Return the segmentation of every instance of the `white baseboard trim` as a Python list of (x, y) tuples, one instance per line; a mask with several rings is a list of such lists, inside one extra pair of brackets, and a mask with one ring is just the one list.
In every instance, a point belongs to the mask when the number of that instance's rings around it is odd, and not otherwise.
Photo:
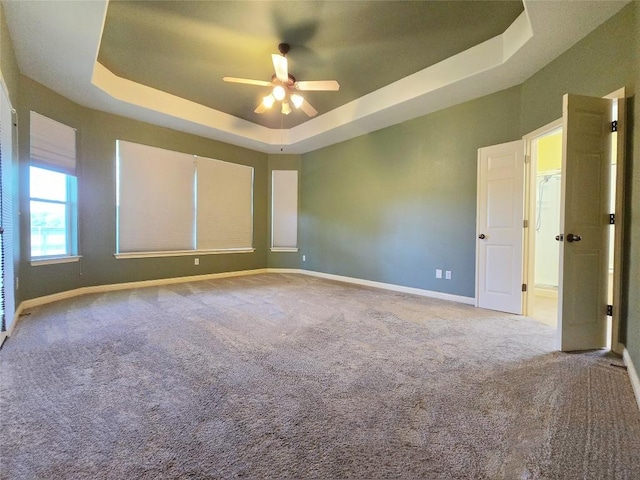
[(250, 270), (236, 271), (192, 276), (167, 278), (151, 280), (101, 285), (84, 287), (26, 300), (21, 302), (15, 312), (14, 320), (7, 331), (2, 333), (7, 337), (11, 336), (21, 315), (24, 310), (38, 306), (91, 293), (98, 293), (121, 290), (173, 284), (213, 279), (234, 277), (267, 273), (267, 269)]
[(640, 378), (629, 353), (625, 347), (623, 353), (623, 358), (624, 362), (627, 367), (627, 371), (629, 375), (631, 383), (635, 396), (639, 408), (640, 410)]
[(268, 273), (289, 273), (306, 275), (353, 284), (412, 294), (426, 297), (442, 299), (472, 305), (476, 302), (473, 297), (467, 297), (403, 286), (313, 271), (298, 269), (274, 268), (263, 268), (259, 269), (227, 272), (191, 276), (177, 277), (131, 282), (84, 287), (26, 300), (20, 303), (14, 315), (14, 320), (7, 331), (1, 334), (5, 336), (0, 338), (0, 346), (5, 338), (11, 336), (23, 311), (27, 309), (87, 294), (148, 287), (214, 279), (235, 277)]
[[(292, 269), (289, 273), (299, 273), (320, 278), (359, 285), (405, 293), (426, 297), (434, 298), (462, 303), (470, 305), (475, 305), (475, 298), (444, 293), (411, 287), (361, 279), (326, 273), (307, 270), (296, 270)], [(284, 273), (283, 269), (269, 269), (269, 271)]]
[(558, 292), (559, 291), (548, 288), (544, 288), (536, 287), (534, 290), (534, 295), (537, 296), (547, 298), (558, 298)]
[(24, 308), (21, 303), (16, 310), (14, 314), (14, 317), (12, 322), (9, 326), (9, 327), (6, 331), (1, 333), (4, 335), (4, 336), (0, 342), (0, 345), (2, 345), (6, 339), (10, 337), (12, 335), (16, 325)]

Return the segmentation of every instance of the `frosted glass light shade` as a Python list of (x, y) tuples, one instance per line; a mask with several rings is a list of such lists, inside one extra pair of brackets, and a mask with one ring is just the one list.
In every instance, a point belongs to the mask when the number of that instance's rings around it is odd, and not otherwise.
[(301, 95), (297, 94), (293, 94), (292, 96), (291, 94), (291, 100), (295, 107), (299, 109), (304, 101), (304, 99)]
[(263, 104), (267, 109), (272, 107), (275, 101), (274, 95), (270, 94), (266, 96), (264, 96), (262, 102)]
[(285, 89), (281, 86), (279, 85), (273, 88), (273, 96), (274, 96), (276, 100), (280, 101), (284, 99), (285, 95)]

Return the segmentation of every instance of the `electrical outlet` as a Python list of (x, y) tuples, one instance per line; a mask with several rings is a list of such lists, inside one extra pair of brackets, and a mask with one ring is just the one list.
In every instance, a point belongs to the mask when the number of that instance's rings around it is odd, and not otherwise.
[(440, 269), (436, 269), (436, 278), (441, 279), (442, 277), (442, 270)]
[(306, 262), (306, 255), (302, 255), (302, 261), (305, 262)]
[(194, 265), (198, 266), (200, 264), (199, 262), (199, 258), (195, 258), (194, 261)]
[(452, 276), (452, 272), (450, 271), (446, 271), (445, 273), (445, 277), (447, 280), (451, 280)]

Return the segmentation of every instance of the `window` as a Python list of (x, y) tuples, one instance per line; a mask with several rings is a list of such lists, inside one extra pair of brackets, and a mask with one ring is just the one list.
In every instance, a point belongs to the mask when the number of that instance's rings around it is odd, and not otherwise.
[(75, 247), (76, 203), (75, 195), (76, 189), (76, 177), (38, 167), (30, 166), (30, 208), (31, 230), (31, 258), (76, 255)]
[(117, 258), (149, 256), (181, 255), (193, 252), (206, 253), (247, 252), (253, 251), (253, 168), (246, 166), (118, 140), (117, 145)]
[(118, 252), (154, 252), (190, 250), (194, 248), (193, 237), (194, 210), (193, 206), (195, 165), (193, 156), (133, 143), (117, 141), (117, 179)]
[(297, 251), (298, 200), (298, 172), (295, 170), (273, 170), (272, 175), (272, 251)]
[(253, 168), (222, 161), (201, 158), (197, 158), (197, 212), (196, 241), (198, 250), (245, 249), (251, 249), (253, 242)]
[(64, 257), (75, 257), (77, 253), (77, 182), (75, 174), (76, 162), (76, 135), (74, 129), (31, 111), (30, 124), (31, 141), (30, 194), (31, 258), (37, 260)]

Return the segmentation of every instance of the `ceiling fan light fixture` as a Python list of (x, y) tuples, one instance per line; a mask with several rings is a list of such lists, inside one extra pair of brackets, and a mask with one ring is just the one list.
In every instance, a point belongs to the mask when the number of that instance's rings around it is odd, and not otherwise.
[(304, 101), (304, 98), (300, 95), (296, 93), (295, 93), (291, 95), (291, 100), (295, 107), (295, 108), (299, 109), (302, 105)]
[(268, 94), (270, 95), (264, 96), (262, 101), (263, 105), (268, 109), (272, 107), (275, 102), (275, 98), (274, 98), (273, 94)]
[(279, 101), (283, 100), (285, 97), (285, 93), (286, 95), (285, 88), (280, 85), (278, 85), (274, 87), (272, 94), (275, 99)]
[(272, 88), (271, 92), (263, 98), (254, 110), (254, 113), (261, 114), (266, 112), (272, 108), (277, 101), (282, 103), (280, 109), (283, 115), (289, 115), (292, 111), (291, 104), (312, 119), (319, 113), (305, 98), (295, 91), (338, 91), (340, 87), (338, 82), (334, 80), (308, 81), (298, 82), (294, 76), (289, 73), (286, 55), (290, 49), (290, 45), (283, 43), (278, 46), (280, 54), (271, 54), (274, 71), (270, 81), (257, 80), (234, 77), (223, 77), (223, 81), (227, 82), (245, 84)]

